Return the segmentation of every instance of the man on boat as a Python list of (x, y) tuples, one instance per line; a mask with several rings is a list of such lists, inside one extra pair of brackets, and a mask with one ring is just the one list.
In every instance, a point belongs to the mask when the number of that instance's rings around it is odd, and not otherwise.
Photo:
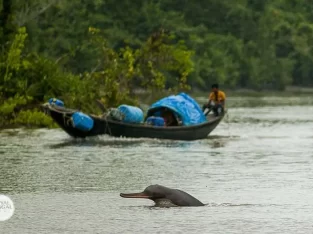
[(218, 84), (214, 84), (210, 87), (212, 87), (212, 91), (209, 96), (209, 100), (208, 103), (203, 105), (203, 112), (207, 107), (209, 110), (208, 114), (212, 109), (216, 117), (217, 116), (223, 113), (224, 111), (226, 96), (224, 92), (220, 90)]

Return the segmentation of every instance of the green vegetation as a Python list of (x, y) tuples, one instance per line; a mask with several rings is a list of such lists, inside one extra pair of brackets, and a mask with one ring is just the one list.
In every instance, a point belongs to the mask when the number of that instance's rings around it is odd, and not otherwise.
[(53, 97), (61, 98), (66, 105), (76, 107), (86, 111), (96, 112), (95, 99), (101, 99), (106, 106), (115, 106), (122, 103), (137, 104), (136, 90), (146, 90), (152, 94), (159, 94), (163, 91), (173, 92), (187, 90), (207, 91), (213, 82), (218, 82), (226, 89), (285, 90), (288, 85), (313, 87), (313, 7), (307, 1), (285, 0), (211, 0), (194, 2), (190, 1), (164, 0), (133, 1), (93, 0), (86, 1), (80, 0), (65, 1), (57, 0), (31, 0), (27, 1), (13, 0), (0, 0), (0, 127), (19, 124), (30, 126), (53, 126), (51, 120), (38, 111), (38, 105)]

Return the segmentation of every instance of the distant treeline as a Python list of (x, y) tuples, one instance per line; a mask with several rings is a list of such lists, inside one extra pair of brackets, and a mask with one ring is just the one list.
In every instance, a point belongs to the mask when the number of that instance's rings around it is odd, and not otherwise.
[(153, 91), (169, 88), (177, 88), (181, 90), (190, 87), (202, 90), (208, 90), (214, 81), (228, 88), (245, 88), (259, 90), (265, 89), (282, 90), (288, 85), (305, 86), (313, 86), (313, 5), (309, 1), (287, 0), (208, 0), (189, 1), (183, 0), (140, 0), (136, 1), (122, 0), (73, 0), (69, 1), (53, 0), (0, 0), (0, 41), (1, 45), (0, 64), (0, 113), (5, 102), (10, 98), (12, 103), (13, 109), (20, 105), (39, 103), (51, 96), (60, 96), (69, 103), (82, 106), (90, 109), (93, 104), (86, 105), (93, 99), (101, 98), (106, 105), (115, 105), (122, 102), (134, 102), (132, 90), (139, 87)]

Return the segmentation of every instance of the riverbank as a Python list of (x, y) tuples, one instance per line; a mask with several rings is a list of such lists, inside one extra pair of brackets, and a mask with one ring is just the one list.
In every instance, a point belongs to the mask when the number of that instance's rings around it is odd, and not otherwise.
[[(272, 106), (304, 106), (313, 105), (313, 88), (293, 87), (289, 87), (284, 91), (266, 91), (256, 92), (258, 91), (240, 89), (232, 90), (226, 89), (224, 90), (227, 96), (227, 108), (249, 107)], [(36, 108), (24, 110), (14, 113), (13, 118), (5, 120), (3, 117), (0, 123), (0, 131), (4, 129), (17, 128), (23, 127), (26, 128), (58, 128), (58, 127), (49, 116), (45, 115), (37, 106)], [(139, 107), (146, 111), (150, 104), (158, 99), (170, 94), (162, 93), (164, 94), (159, 93), (155, 95), (141, 91), (136, 93), (139, 98), (140, 102)], [(196, 99), (199, 103), (201, 105), (207, 101), (208, 93), (201, 91), (192, 90), (189, 94)], [(72, 108), (78, 108), (74, 106), (69, 106)]]

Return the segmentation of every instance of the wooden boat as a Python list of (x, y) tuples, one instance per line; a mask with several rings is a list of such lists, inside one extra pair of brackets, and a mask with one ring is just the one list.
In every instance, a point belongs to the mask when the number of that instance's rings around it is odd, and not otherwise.
[(83, 138), (106, 134), (112, 136), (119, 137), (142, 138), (149, 138), (166, 139), (192, 141), (192, 140), (205, 139), (217, 126), (223, 118), (225, 114), (217, 117), (212, 114), (206, 115), (207, 121), (199, 124), (187, 126), (154, 126), (143, 124), (136, 124), (126, 123), (110, 119), (101, 116), (97, 116), (90, 114), (88, 116), (93, 119), (93, 127), (88, 131), (82, 131), (74, 127), (71, 121), (72, 116), (77, 110), (61, 107), (47, 103), (42, 105), (43, 111), (53, 119), (66, 133), (75, 138)]

